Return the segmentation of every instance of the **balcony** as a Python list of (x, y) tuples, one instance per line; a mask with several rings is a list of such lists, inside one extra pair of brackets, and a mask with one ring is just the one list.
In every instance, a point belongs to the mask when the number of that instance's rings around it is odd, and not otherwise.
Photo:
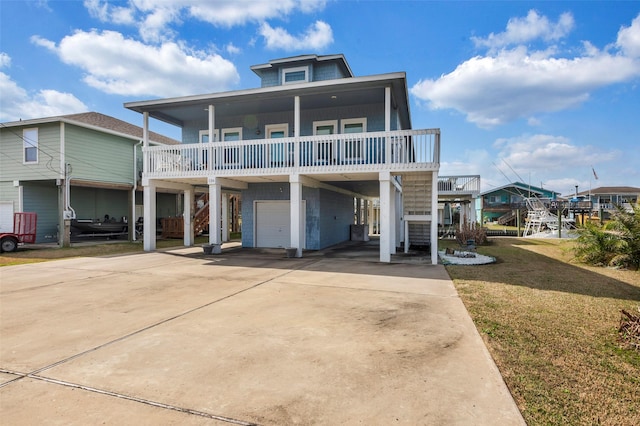
[(394, 131), (307, 136), (284, 138), (218, 142), (198, 144), (186, 144), (167, 146), (153, 146), (143, 148), (144, 160), (144, 176), (151, 179), (176, 178), (254, 176), (299, 174), (332, 174), (377, 172), (381, 171), (402, 172), (437, 170), (439, 163), (440, 129)]
[(438, 176), (438, 192), (439, 196), (466, 196), (477, 197), (480, 191), (480, 175), (462, 175), (460, 176)]

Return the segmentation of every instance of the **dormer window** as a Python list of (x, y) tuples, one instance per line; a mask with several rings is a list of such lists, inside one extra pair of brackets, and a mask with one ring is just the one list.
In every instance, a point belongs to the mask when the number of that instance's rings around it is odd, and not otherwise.
[(304, 67), (286, 68), (282, 69), (282, 84), (291, 84), (305, 82), (309, 81), (309, 66), (302, 66)]

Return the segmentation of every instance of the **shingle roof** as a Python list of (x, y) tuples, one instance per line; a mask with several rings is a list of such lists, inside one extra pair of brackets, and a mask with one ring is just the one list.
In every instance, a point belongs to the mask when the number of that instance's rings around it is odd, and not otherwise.
[(611, 187), (602, 187), (594, 188), (590, 190), (580, 192), (579, 195), (598, 194), (640, 194), (640, 188), (636, 187), (626, 186), (613, 186)]
[[(64, 119), (78, 122), (116, 132), (129, 135), (141, 139), (143, 138), (143, 129), (140, 127), (110, 116), (95, 112), (85, 112), (87, 113), (82, 113), (60, 116)], [(172, 138), (150, 131), (149, 134), (149, 139), (154, 142), (172, 145), (181, 143), (180, 142)]]

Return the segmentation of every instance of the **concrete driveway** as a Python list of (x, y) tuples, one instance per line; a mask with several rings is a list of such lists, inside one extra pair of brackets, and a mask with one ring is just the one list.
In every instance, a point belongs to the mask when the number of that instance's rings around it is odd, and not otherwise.
[(275, 425), (300, 424), (521, 425), (525, 423), (442, 265), (384, 264), (356, 259), (317, 255), (300, 259), (285, 259), (282, 253), (238, 250), (205, 257), (198, 247), (170, 251), (101, 258), (83, 258), (0, 268), (0, 409), (3, 424), (263, 424)]

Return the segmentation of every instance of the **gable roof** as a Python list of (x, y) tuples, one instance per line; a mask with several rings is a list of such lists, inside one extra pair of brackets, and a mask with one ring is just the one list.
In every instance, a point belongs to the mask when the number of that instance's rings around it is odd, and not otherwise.
[(528, 193), (539, 195), (550, 193), (557, 196), (561, 194), (555, 191), (542, 188), (519, 182), (514, 182), (508, 184), (485, 191), (478, 195), (482, 196), (502, 190), (515, 189), (520, 195), (524, 196)]
[[(82, 113), (34, 119), (2, 123), (2, 127), (8, 127), (27, 126), (48, 123), (59, 122), (63, 122), (83, 127), (114, 134), (136, 140), (142, 140), (143, 136), (143, 129), (140, 127), (116, 118), (95, 112), (87, 112)], [(149, 132), (149, 140), (155, 143), (173, 145), (178, 144), (181, 142), (155, 132)]]
[(260, 64), (251, 66), (250, 69), (259, 76), (261, 76), (261, 71), (274, 68), (278, 66), (287, 65), (293, 65), (302, 62), (318, 62), (335, 61), (348, 77), (355, 77), (343, 54), (324, 55), (308, 54), (306, 55), (301, 55), (278, 59), (274, 59), (265, 64)]
[(579, 192), (579, 195), (600, 194), (640, 194), (640, 188), (636, 187), (626, 186), (612, 186), (610, 187), (602, 187), (594, 188), (590, 190)]

